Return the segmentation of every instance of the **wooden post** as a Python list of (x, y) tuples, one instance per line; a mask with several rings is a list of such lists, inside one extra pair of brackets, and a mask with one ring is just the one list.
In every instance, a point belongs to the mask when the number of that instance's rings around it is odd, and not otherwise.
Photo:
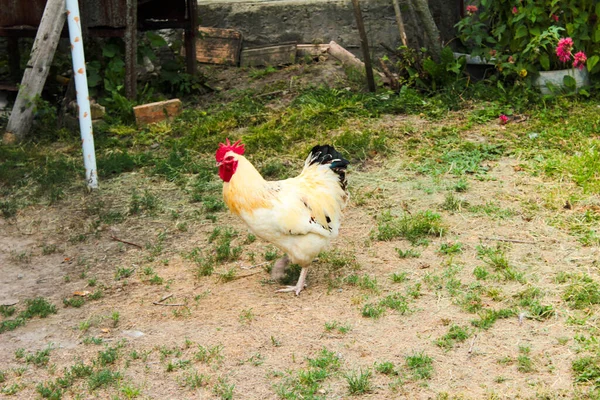
[(28, 133), (33, 123), (35, 107), (35, 100), (42, 92), (60, 37), (66, 17), (65, 0), (48, 0), (34, 42), (30, 57), (22, 79), (20, 88), (7, 125), (6, 132), (3, 139), (6, 144), (22, 140)]
[(126, 24), (124, 36), (125, 48), (125, 87), (126, 97), (132, 100), (137, 96), (137, 35), (137, 0), (126, 0)]
[(392, 0), (395, 12), (396, 20), (398, 27), (400, 35), (400, 36), (403, 46), (408, 47), (408, 45), (406, 33), (403, 22), (398, 0)]
[(191, 75), (195, 75), (197, 62), (196, 51), (196, 42), (198, 29), (197, 0), (187, 0), (187, 8), (189, 21), (189, 25), (185, 32), (185, 51), (187, 72)]
[(375, 92), (376, 88), (374, 80), (373, 72), (369, 50), (368, 42), (359, 3), (359, 0), (352, 0), (353, 4), (354, 12), (360, 37), (365, 66), (365, 70), (367, 79), (368, 88), (370, 92)]

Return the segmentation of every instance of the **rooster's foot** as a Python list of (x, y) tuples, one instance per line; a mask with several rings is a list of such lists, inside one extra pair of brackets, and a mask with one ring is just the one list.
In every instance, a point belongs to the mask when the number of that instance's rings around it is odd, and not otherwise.
[(305, 281), (308, 270), (306, 268), (302, 268), (297, 284), (294, 286), (288, 286), (284, 288), (278, 290), (275, 292), (295, 292), (296, 296), (298, 296), (305, 286)]

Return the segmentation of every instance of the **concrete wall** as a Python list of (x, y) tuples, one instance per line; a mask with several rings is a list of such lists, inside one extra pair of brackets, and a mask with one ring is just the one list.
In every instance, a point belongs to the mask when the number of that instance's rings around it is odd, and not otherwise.
[[(360, 44), (351, 1), (327, 0), (269, 0), (265, 1), (255, 0), (204, 0), (199, 2), (199, 17), (201, 26), (236, 29), (242, 32), (245, 46), (272, 44), (294, 41), (301, 43), (327, 43), (332, 40), (354, 52), (359, 52)], [(396, 25), (392, 0), (361, 0), (361, 6), (370, 43), (377, 52), (382, 52), (382, 47), (377, 45), (382, 42), (391, 47), (397, 47), (400, 43), (398, 29)], [(460, 17), (460, 0), (429, 0), (430, 8), (445, 43), (449, 41), (455, 36), (453, 27)], [(400, 0), (408, 38), (411, 46), (419, 46), (423, 43), (422, 39), (423, 35), (415, 16), (406, 5), (406, 0)]]

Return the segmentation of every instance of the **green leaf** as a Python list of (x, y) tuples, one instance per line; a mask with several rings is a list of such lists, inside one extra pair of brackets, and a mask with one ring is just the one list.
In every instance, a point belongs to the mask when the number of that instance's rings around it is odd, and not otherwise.
[(103, 56), (108, 58), (112, 58), (116, 56), (116, 55), (120, 53), (120, 50), (118, 46), (114, 44), (109, 44), (105, 46), (104, 45), (102, 52)]
[(525, 25), (520, 25), (516, 30), (514, 38), (517, 39), (523, 37), (525, 37), (527, 34), (528, 33), (527, 28)]
[(533, 36), (539, 36), (541, 33), (541, 31), (539, 27), (537, 26), (533, 26), (529, 31), (530, 35)]
[(163, 37), (152, 31), (147, 31), (146, 36), (150, 42), (151, 46), (156, 47), (160, 47), (168, 45), (166, 41)]
[(600, 56), (596, 55), (594, 55), (587, 60), (587, 67), (588, 71), (592, 71), (592, 70), (600, 60)]
[(550, 69), (550, 60), (548, 54), (544, 53), (543, 53), (539, 55), (539, 60), (542, 67), (546, 71)]
[(575, 79), (571, 76), (570, 75), (566, 75), (563, 79), (563, 84), (568, 88), (575, 89), (576, 87), (576, 83)]
[(595, 12), (596, 16), (600, 18), (600, 3), (597, 3), (595, 8)]
[(593, 41), (596, 42), (600, 42), (600, 25), (594, 30)]

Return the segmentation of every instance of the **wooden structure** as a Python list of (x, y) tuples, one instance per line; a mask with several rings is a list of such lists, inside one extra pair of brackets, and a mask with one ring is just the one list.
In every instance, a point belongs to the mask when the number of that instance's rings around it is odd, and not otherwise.
[[(133, 99), (136, 95), (136, 67), (137, 49), (136, 36), (138, 30), (179, 29), (185, 30), (186, 65), (189, 74), (196, 74), (196, 50), (195, 43), (197, 35), (197, 0), (87, 0), (80, 2), (83, 28), (87, 35), (101, 37), (120, 37), (124, 39), (125, 49), (126, 78), (125, 87), (127, 96)], [(0, 36), (9, 37), (9, 64), (14, 81), (20, 80), (18, 41), (18, 37), (35, 37), (47, 0), (0, 0)], [(67, 37), (66, 27), (62, 36)]]
[(198, 28), (200, 39), (196, 43), (197, 61), (203, 63), (232, 65), (237, 66), (239, 63), (242, 44), (242, 36), (240, 32), (230, 29), (224, 29), (205, 27)]
[(268, 66), (276, 66), (292, 64), (296, 63), (297, 43), (287, 43), (285, 44), (259, 46), (242, 50), (241, 55), (240, 66), (245, 67)]

